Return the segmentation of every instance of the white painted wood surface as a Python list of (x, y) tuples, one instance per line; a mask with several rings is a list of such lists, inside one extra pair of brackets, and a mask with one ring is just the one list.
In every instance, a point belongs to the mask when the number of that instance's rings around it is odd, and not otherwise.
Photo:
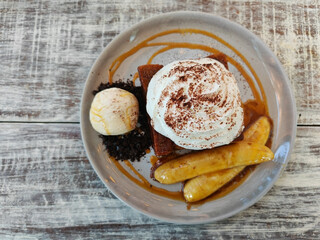
[[(320, 4), (318, 0), (302, 1), (269, 0), (265, 1), (242, 0), (234, 1), (167, 0), (151, 1), (135, 0), (117, 1), (8, 1), (0, 0), (0, 188), (0, 239), (166, 239), (320, 239), (320, 143), (320, 97), (319, 93), (320, 79)], [(80, 99), (87, 74), (94, 61), (102, 50), (116, 35), (129, 26), (153, 15), (176, 10), (189, 10), (202, 11), (223, 16), (241, 24), (262, 38), (278, 57), (289, 76), (295, 93), (299, 117), (297, 139), (293, 155), (284, 173), (269, 193), (251, 208), (229, 219), (215, 223), (196, 226), (174, 225), (160, 222), (139, 214), (122, 203), (109, 192), (98, 178), (86, 158), (80, 135), (79, 118)]]

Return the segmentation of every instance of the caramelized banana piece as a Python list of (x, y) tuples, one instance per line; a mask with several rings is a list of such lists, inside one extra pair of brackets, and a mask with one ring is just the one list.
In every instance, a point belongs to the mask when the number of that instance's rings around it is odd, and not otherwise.
[[(198, 201), (207, 197), (216, 191), (240, 173), (246, 166), (240, 166), (215, 172), (213, 172), (201, 175), (187, 181), (184, 187), (184, 196), (187, 202), (193, 202)], [(243, 133), (244, 137), (243, 141), (250, 141), (265, 145), (269, 137), (271, 126), (269, 121), (267, 117), (261, 117), (256, 121), (247, 129)]]
[(261, 117), (256, 121), (247, 129), (243, 132), (243, 141), (248, 141), (258, 143), (265, 145), (269, 137), (270, 133), (271, 125), (268, 119), (269, 118), (262, 116), (264, 117)]
[(240, 166), (229, 169), (227, 169), (209, 173), (201, 175), (187, 181), (184, 187), (183, 193), (185, 198), (187, 202), (193, 202), (201, 200), (207, 197), (219, 189), (231, 180), (243, 170), (246, 166)]
[(157, 180), (161, 183), (168, 184), (179, 182), (207, 173), (239, 166), (256, 164), (271, 160), (275, 157), (270, 149), (260, 144), (249, 142), (239, 142), (208, 150), (201, 151), (188, 154), (166, 163), (157, 168), (154, 175)]

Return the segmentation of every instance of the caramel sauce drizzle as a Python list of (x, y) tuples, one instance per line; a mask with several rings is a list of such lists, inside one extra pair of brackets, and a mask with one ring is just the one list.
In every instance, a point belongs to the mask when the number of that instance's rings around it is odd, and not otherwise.
[(149, 191), (158, 195), (166, 197), (177, 200), (184, 200), (183, 196), (182, 196), (181, 192), (172, 192), (152, 185), (132, 166), (131, 162), (127, 160), (123, 162), (129, 167), (129, 169), (132, 171), (138, 176), (140, 180), (139, 180), (134, 177), (116, 160), (112, 157), (110, 157), (111, 160), (120, 171), (128, 178), (136, 184), (148, 191)]
[(136, 81), (139, 77), (138, 72), (136, 72), (133, 77), (132, 81), (134, 86), (136, 86)]
[[(216, 35), (206, 31), (197, 29), (171, 29), (173, 30), (164, 31), (154, 35), (141, 42), (130, 50), (117, 57), (112, 63), (109, 69), (109, 83), (113, 83), (113, 76), (121, 65), (123, 61), (143, 48), (157, 46), (165, 46), (158, 50), (151, 56), (147, 62), (147, 64), (151, 64), (154, 58), (158, 55), (169, 50), (177, 48), (198, 49), (213, 54), (221, 53), (225, 55), (228, 63), (233, 65), (242, 75), (250, 86), (254, 99), (255, 100), (250, 100), (243, 104), (245, 116), (244, 121), (245, 128), (246, 127), (256, 120), (260, 116), (269, 116), (267, 104), (267, 99), (262, 85), (258, 76), (246, 58), (236, 49), (231, 45)], [(199, 34), (207, 36), (219, 42), (234, 52), (244, 63), (250, 71), (259, 87), (260, 93), (257, 89), (253, 80), (250, 76), (244, 69), (241, 64), (231, 57), (211, 47), (199, 44), (183, 42), (163, 42), (151, 43), (149, 42), (164, 35), (175, 34)], [(185, 201), (182, 192), (172, 192), (152, 185), (135, 169), (129, 161), (125, 161), (125, 163), (129, 168), (140, 180), (134, 177), (117, 161), (113, 158), (111, 158), (116, 167), (127, 177), (138, 185), (147, 190), (158, 195), (167, 197), (173, 199)], [(244, 182), (253, 170), (254, 170), (255, 166), (247, 166), (241, 173), (211, 196), (191, 205), (196, 205), (222, 197), (226, 195), (235, 189)], [(138, 73), (135, 73), (132, 80), (134, 84), (138, 78)], [(151, 158), (152, 165), (154, 165), (156, 159)], [(192, 206), (188, 203), (188, 209)]]
[(157, 157), (154, 155), (150, 157), (150, 162), (153, 167), (159, 159), (157, 158), (159, 157)]

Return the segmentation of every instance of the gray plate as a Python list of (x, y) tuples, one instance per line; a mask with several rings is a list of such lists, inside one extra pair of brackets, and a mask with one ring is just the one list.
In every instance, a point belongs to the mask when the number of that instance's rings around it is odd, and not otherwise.
[[(81, 133), (87, 155), (93, 167), (106, 186), (120, 199), (133, 208), (149, 216), (168, 222), (188, 224), (204, 223), (227, 218), (247, 208), (256, 202), (269, 191), (285, 167), (292, 148), (296, 132), (296, 109), (293, 95), (291, 91), (288, 79), (275, 55), (268, 49), (262, 41), (249, 31), (237, 24), (223, 18), (207, 14), (195, 12), (174, 12), (153, 17), (131, 27), (116, 37), (104, 50), (94, 64), (88, 76), (83, 93), (81, 107)], [(272, 149), (275, 154), (275, 161), (260, 164), (242, 185), (224, 197), (187, 210), (186, 203), (159, 196), (145, 190), (124, 176), (109, 159), (100, 139), (91, 126), (89, 119), (89, 110), (93, 97), (92, 92), (102, 82), (107, 82), (108, 68), (114, 59), (147, 38), (159, 32), (178, 28), (194, 28), (204, 30), (215, 34), (229, 43), (245, 56), (250, 63), (260, 79), (267, 97), (270, 115), (274, 122), (273, 142)], [(204, 36), (196, 34), (172, 34), (154, 40), (154, 42), (177, 41), (198, 43), (213, 47), (231, 56), (241, 63), (241, 59), (232, 51), (225, 46)], [(153, 52), (159, 48), (158, 46), (142, 49), (126, 60), (118, 70), (114, 79), (126, 79), (136, 72), (137, 66), (145, 64)], [(155, 58), (153, 63), (165, 64), (178, 59), (191, 59), (208, 55), (205, 51), (180, 49), (166, 53)], [(177, 184), (170, 186), (164, 186), (149, 179), (150, 164), (148, 155), (132, 165), (153, 184), (171, 190), (178, 190), (181, 186)], [(243, 101), (251, 97), (251, 93), (243, 80), (234, 68), (230, 68), (237, 78)]]

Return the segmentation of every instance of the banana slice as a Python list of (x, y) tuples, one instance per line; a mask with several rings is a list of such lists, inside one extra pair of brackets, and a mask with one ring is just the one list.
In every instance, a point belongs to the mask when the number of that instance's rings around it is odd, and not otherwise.
[(235, 143), (225, 146), (203, 151), (195, 152), (185, 155), (161, 165), (155, 172), (155, 177), (160, 183), (169, 184), (183, 181), (203, 174), (239, 166), (258, 164), (259, 163), (271, 160), (275, 157), (270, 149), (261, 144), (250, 142), (243, 142), (245, 141)]
[[(184, 196), (187, 202), (193, 202), (198, 201), (207, 197), (219, 189), (240, 173), (246, 166), (240, 166), (229, 169), (213, 172), (201, 175), (187, 181), (184, 187)], [(243, 141), (248, 141), (255, 142), (261, 144), (266, 144), (270, 133), (271, 125), (267, 117), (260, 117), (257, 121), (252, 124), (249, 128), (245, 130), (243, 134), (244, 138)]]

